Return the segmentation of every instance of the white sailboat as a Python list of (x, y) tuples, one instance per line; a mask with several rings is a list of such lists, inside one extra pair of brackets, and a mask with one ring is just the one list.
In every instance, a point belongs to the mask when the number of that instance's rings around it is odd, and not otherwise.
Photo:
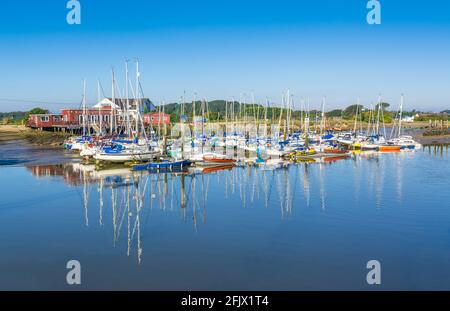
[[(402, 93), (400, 104), (398, 118), (398, 125), (396, 126), (394, 125), (391, 132), (391, 139), (387, 142), (395, 145), (399, 145), (401, 149), (419, 149), (421, 148), (421, 144), (415, 141), (412, 136), (402, 134), (402, 124), (403, 110), (404, 100), (404, 96)], [(396, 131), (397, 131), (397, 137), (392, 137), (394, 136)]]

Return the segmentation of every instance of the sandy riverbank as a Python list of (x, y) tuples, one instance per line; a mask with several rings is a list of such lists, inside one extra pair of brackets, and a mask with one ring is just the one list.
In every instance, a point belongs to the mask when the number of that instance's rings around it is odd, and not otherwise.
[(3, 141), (20, 139), (24, 138), (25, 135), (31, 131), (30, 129), (24, 126), (20, 125), (0, 125), (0, 141)]
[(417, 134), (419, 135), (414, 135), (414, 139), (421, 144), (426, 145), (432, 144), (430, 145), (437, 144), (450, 144), (450, 135), (446, 135), (428, 136), (424, 136), (421, 134)]
[(70, 134), (58, 132), (47, 132), (43, 131), (33, 130), (21, 125), (0, 125), (0, 141), (19, 140), (26, 140), (30, 143), (36, 145), (57, 146), (62, 145), (64, 141)]

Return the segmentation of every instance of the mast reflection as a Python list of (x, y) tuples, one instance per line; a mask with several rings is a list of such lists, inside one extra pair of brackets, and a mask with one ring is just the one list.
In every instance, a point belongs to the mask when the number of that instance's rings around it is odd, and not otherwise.
[[(275, 213), (282, 219), (289, 218), (302, 209), (312, 207), (324, 211), (336, 205), (327, 197), (336, 193), (326, 189), (338, 180), (327, 168), (340, 164), (355, 168), (353, 173), (338, 178), (359, 184), (367, 183), (368, 192), (374, 191), (376, 206), (381, 207), (385, 168), (389, 162), (398, 167), (388, 172), (390, 180), (395, 180), (398, 200), (402, 195), (402, 176), (401, 159), (409, 155), (394, 155), (397, 160), (393, 162), (388, 156), (361, 152), (356, 159), (328, 162), (305, 162), (290, 164), (280, 160), (268, 162), (261, 166), (226, 166), (211, 168), (190, 168), (183, 171), (164, 173), (135, 172), (125, 167), (120, 167), (97, 171), (94, 166), (76, 163), (61, 165), (27, 167), (35, 177), (61, 178), (67, 184), (81, 189), (84, 224), (92, 227), (89, 216), (98, 218), (98, 226), (112, 231), (113, 247), (123, 247), (127, 256), (136, 258), (138, 264), (142, 264), (144, 244), (142, 237), (143, 229), (150, 226), (147, 221), (152, 213), (158, 213), (165, 217), (175, 214), (180, 216), (180, 223), (189, 225), (196, 232), (207, 225), (208, 209), (229, 209), (234, 208), (251, 209), (276, 207)], [(357, 186), (353, 199), (358, 202), (360, 185)]]

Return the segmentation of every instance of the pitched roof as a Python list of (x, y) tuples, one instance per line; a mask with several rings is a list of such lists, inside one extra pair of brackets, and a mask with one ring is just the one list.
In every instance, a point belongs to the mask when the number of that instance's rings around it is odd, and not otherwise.
[[(127, 106), (127, 99), (116, 98), (113, 104), (112, 99), (113, 98), (105, 98), (100, 101), (100, 102), (93, 106), (93, 108), (110, 107), (114, 104), (114, 109), (121, 110), (126, 110)], [(148, 98), (137, 99), (131, 98), (133, 99), (128, 99), (129, 106), (129, 110), (136, 110), (136, 107), (139, 102), (142, 111), (152, 111), (156, 109), (154, 105)]]

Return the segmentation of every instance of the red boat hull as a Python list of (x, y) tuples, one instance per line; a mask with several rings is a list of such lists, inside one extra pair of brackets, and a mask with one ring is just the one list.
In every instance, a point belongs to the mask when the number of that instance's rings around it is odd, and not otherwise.
[(325, 149), (324, 151), (325, 153), (336, 154), (344, 154), (348, 152), (343, 150), (337, 149), (333, 149), (329, 148), (331, 149)]
[(334, 162), (340, 160), (345, 159), (349, 157), (349, 155), (341, 155), (339, 156), (324, 158), (324, 162)]
[(237, 161), (233, 159), (220, 158), (208, 157), (203, 157), (203, 160), (206, 162), (224, 164), (229, 164), (234, 163)]
[(379, 147), (379, 151), (382, 152), (400, 152), (400, 146), (394, 145), (384, 145), (383, 147), (383, 145)]
[(229, 170), (233, 168), (235, 166), (231, 164), (226, 164), (224, 165), (216, 166), (203, 169), (202, 173), (211, 173), (224, 170)]

